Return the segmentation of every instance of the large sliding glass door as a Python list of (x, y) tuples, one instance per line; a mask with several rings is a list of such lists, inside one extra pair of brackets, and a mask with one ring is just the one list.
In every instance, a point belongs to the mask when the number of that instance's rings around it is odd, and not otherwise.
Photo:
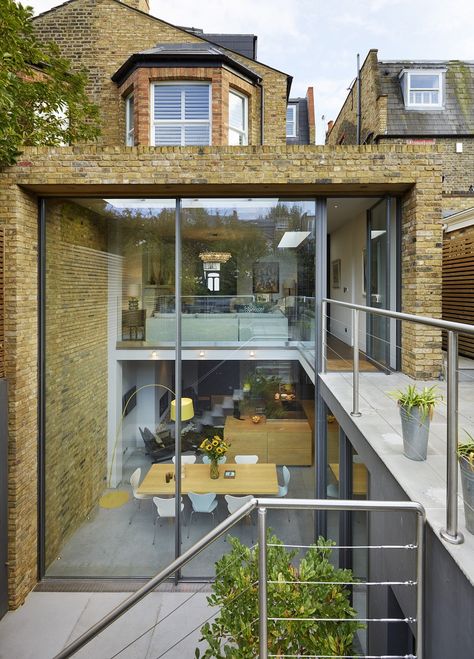
[[(371, 208), (367, 214), (367, 305), (379, 309), (397, 309), (397, 272), (399, 255), (397, 249), (397, 237), (396, 200), (387, 196)], [(366, 344), (367, 354), (375, 363), (388, 368), (396, 368), (396, 325), (390, 319), (370, 313), (367, 319), (367, 339)]]
[[(45, 244), (44, 339), (43, 402), (45, 411), (42, 438), (44, 461), (42, 480), (45, 501), (43, 530), (44, 572), (50, 577), (150, 577), (230, 512), (221, 480), (218, 493), (195, 484), (195, 494), (217, 494), (205, 511), (189, 494), (195, 467), (208, 474), (199, 447), (205, 438), (225, 437), (231, 445), (226, 464), (234, 464), (238, 455), (258, 455), (258, 465), (270, 465), (277, 495), (279, 484), (293, 497), (315, 496), (314, 455), (314, 372), (300, 354), (302, 345), (316, 344), (315, 313), (316, 204), (315, 200), (261, 199), (47, 199), (44, 213)], [(295, 515), (291, 522), (276, 513), (272, 525), (283, 538), (307, 544), (315, 537), (311, 516)], [(184, 576), (212, 576), (215, 553), (190, 566)], [(253, 527), (245, 525), (237, 531), (249, 545), (253, 539)], [(191, 407), (173, 407), (179, 396), (192, 402)], [(260, 495), (257, 476), (246, 495)]]

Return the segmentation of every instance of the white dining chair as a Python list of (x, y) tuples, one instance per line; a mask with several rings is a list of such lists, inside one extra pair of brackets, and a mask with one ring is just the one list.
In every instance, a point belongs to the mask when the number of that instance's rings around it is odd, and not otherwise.
[(132, 474), (129, 481), (132, 488), (132, 492), (134, 500), (138, 502), (138, 506), (135, 505), (133, 510), (129, 522), (129, 526), (132, 522), (132, 520), (137, 510), (140, 510), (141, 502), (152, 497), (149, 495), (138, 494), (137, 490), (139, 486), (141, 475), (141, 468), (137, 468)]
[[(278, 487), (278, 497), (286, 497), (288, 493), (290, 479), (291, 475), (289, 470), (287, 466), (283, 466), (282, 469), (283, 481), (283, 485), (279, 484)], [(288, 509), (288, 520), (290, 523), (290, 513)]]
[[(249, 495), (239, 496), (229, 495), (225, 495), (225, 499), (227, 504), (229, 514), (233, 513), (240, 509), (243, 505), (253, 499), (255, 497), (251, 494)], [(252, 533), (251, 542), (253, 545), (253, 523), (252, 516), (250, 513), (247, 517), (249, 523), (252, 527)]]
[[(181, 463), (184, 464), (194, 464), (196, 461), (196, 455), (182, 455), (181, 458)], [(172, 461), (175, 465), (176, 457), (177, 456), (173, 456)]]
[(252, 494), (248, 495), (240, 496), (229, 495), (225, 495), (225, 501), (226, 499), (229, 515), (235, 512), (239, 509), (246, 503), (254, 498)]
[[(169, 498), (162, 498), (154, 496), (153, 499), (153, 503), (155, 504), (157, 513), (154, 521), (155, 527), (154, 535), (153, 540), (153, 545), (155, 544), (156, 532), (156, 521), (160, 518), (160, 527), (162, 518), (174, 518), (176, 513), (175, 506), (175, 497)], [(182, 512), (184, 508), (184, 504), (181, 496), (180, 503)]]
[(191, 502), (192, 508), (189, 521), (187, 537), (189, 538), (190, 528), (194, 513), (200, 513), (211, 514), (214, 520), (214, 511), (218, 504), (215, 493), (198, 494), (198, 493), (189, 492), (188, 496)]
[[(210, 464), (211, 462), (211, 458), (208, 457), (210, 456), (204, 455), (202, 459), (202, 463), (205, 464)], [(227, 459), (227, 457), (225, 456), (223, 456), (218, 459), (218, 464), (222, 464), (226, 463)]]
[(236, 455), (235, 458), (235, 463), (240, 464), (254, 464), (258, 463), (259, 458), (258, 455)]

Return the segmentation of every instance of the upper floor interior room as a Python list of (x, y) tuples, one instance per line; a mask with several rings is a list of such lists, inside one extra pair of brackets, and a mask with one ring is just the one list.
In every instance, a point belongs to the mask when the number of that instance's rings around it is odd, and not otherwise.
[(34, 27), (40, 39), (57, 42), (63, 55), (69, 58), (74, 68), (85, 70), (89, 79), (88, 90), (92, 99), (101, 109), (102, 133), (98, 143), (105, 145), (148, 146), (241, 146), (299, 144), (315, 144), (315, 122), (313, 89), (309, 87), (304, 98), (290, 97), (292, 77), (257, 60), (257, 37), (253, 34), (216, 34), (192, 27), (175, 26), (149, 14), (149, 0), (70, 0), (34, 18)]
[[(370, 50), (360, 69), (360, 74), (350, 87), (348, 95), (335, 121), (329, 121), (326, 141), (329, 145), (382, 143), (387, 140), (409, 141), (427, 139), (433, 142), (448, 138), (474, 138), (474, 62), (454, 60), (396, 60), (379, 60), (377, 50)], [(360, 131), (357, 136), (358, 114)]]

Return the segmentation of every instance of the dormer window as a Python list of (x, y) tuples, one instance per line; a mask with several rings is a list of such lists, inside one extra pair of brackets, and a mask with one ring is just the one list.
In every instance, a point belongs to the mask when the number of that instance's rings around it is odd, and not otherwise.
[(404, 100), (406, 108), (421, 109), (432, 109), (441, 108), (443, 104), (443, 70), (414, 69), (402, 71), (400, 75)]
[(211, 141), (210, 101), (211, 87), (208, 83), (195, 83), (191, 82), (181, 83), (167, 83), (153, 83), (151, 96), (152, 102), (151, 115), (152, 119), (151, 134), (151, 144), (158, 146), (195, 146), (209, 145)]
[(291, 104), (287, 106), (286, 119), (286, 137), (296, 137), (296, 104)]

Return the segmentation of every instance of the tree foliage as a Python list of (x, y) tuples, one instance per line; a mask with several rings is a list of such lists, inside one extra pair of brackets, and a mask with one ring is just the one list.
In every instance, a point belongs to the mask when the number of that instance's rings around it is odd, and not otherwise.
[(87, 79), (85, 72), (73, 72), (68, 60), (61, 56), (55, 44), (41, 44), (35, 35), (32, 21), (33, 11), (31, 7), (25, 7), (12, 0), (0, 0), (0, 166), (13, 164), (21, 153), (21, 147), (36, 145), (54, 146), (95, 139), (99, 133), (99, 112), (97, 106), (89, 101), (85, 90)]
[[(276, 537), (269, 535), (267, 559), (268, 581), (268, 614), (270, 618), (285, 618), (289, 620), (268, 621), (268, 652), (274, 656), (332, 656), (351, 655), (353, 640), (357, 629), (362, 625), (353, 619), (357, 612), (350, 606), (349, 589), (343, 584), (353, 582), (352, 571), (335, 568), (329, 561), (332, 543), (321, 538), (306, 553), (295, 567), (296, 550), (288, 551)], [(235, 538), (230, 538), (233, 549), (216, 563), (216, 577), (213, 587), (213, 594), (208, 597), (208, 604), (220, 609), (214, 620), (201, 628), (202, 638), (209, 646), (202, 652), (197, 648), (195, 652), (196, 659), (247, 659), (259, 656), (258, 620), (258, 551), (247, 547)]]

